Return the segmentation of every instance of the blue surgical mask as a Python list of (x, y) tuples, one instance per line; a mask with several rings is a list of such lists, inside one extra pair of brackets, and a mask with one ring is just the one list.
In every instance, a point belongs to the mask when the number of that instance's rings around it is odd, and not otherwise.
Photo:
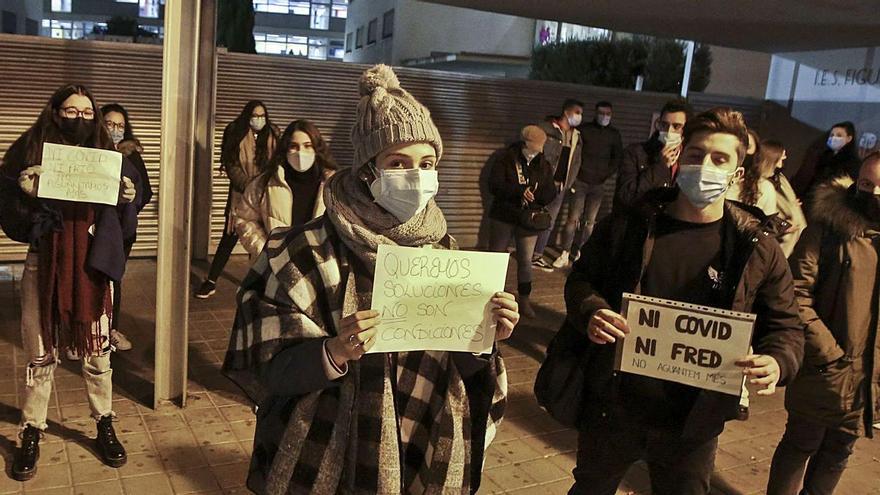
[(378, 171), (378, 178), (371, 183), (370, 188), (376, 203), (395, 216), (401, 223), (405, 223), (422, 211), (437, 193), (439, 188), (438, 174), (436, 170), (408, 169), (406, 170), (384, 170)]
[(725, 195), (730, 185), (733, 173), (717, 170), (710, 166), (705, 166), (701, 164), (694, 164), (690, 165), (680, 165), (676, 181), (681, 191), (695, 207), (702, 209), (712, 204)]
[(844, 137), (836, 136), (829, 136), (829, 137), (826, 143), (829, 148), (834, 151), (838, 151), (844, 147), (846, 143)]
[(110, 135), (114, 144), (114, 145), (118, 145), (124, 138), (124, 130), (117, 129), (113, 128), (115, 129), (110, 130)]

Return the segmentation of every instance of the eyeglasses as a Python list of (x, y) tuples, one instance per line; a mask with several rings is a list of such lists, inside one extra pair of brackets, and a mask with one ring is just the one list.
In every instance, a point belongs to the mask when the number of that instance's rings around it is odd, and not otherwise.
[(124, 131), (125, 129), (125, 124), (123, 123), (115, 123), (111, 121), (105, 121), (105, 124), (109, 131), (110, 130), (117, 130)]
[(66, 118), (73, 119), (77, 118), (81, 116), (85, 119), (90, 120), (94, 119), (95, 113), (93, 109), (89, 108), (82, 110), (80, 110), (75, 107), (67, 107), (61, 109), (61, 112)]

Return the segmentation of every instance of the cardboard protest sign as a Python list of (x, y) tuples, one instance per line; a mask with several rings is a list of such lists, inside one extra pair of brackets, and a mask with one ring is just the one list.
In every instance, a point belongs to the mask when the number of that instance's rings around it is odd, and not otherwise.
[(494, 343), (495, 327), (490, 300), (495, 293), (504, 289), (509, 257), (508, 253), (492, 253), (416, 248), (379, 245), (373, 289), (372, 308), (380, 313), (380, 322), (371, 353), (423, 350), (464, 351), (475, 353), (490, 353)]
[(122, 155), (114, 151), (49, 143), (44, 143), (42, 158), (42, 174), (39, 179), (38, 197), (42, 198), (113, 205), (118, 203), (122, 163)]
[(734, 363), (749, 354), (749, 347), (756, 317), (755, 315), (624, 293), (622, 312), (632, 333), (618, 342), (615, 368), (621, 371), (680, 383), (704, 389), (740, 396), (743, 380), (742, 368)]

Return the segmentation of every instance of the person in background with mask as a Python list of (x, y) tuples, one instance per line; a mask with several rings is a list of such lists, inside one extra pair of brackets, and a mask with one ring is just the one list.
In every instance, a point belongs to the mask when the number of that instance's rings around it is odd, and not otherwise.
[[(371, 310), (373, 278), (380, 244), (455, 250), (444, 216), (433, 198), (439, 189), (437, 167), (443, 151), (441, 137), (427, 109), (403, 89), (391, 68), (380, 64), (366, 71), (360, 81), (360, 95), (351, 136), (354, 152), (354, 164), (329, 178), (323, 192), (327, 214), (301, 227), (274, 230), (244, 281), (238, 295), (238, 309), (223, 370), (260, 405), (247, 487), (255, 493), (401, 493), (475, 493), (479, 487), (484, 452), (493, 438), (506, 402), (506, 372), (496, 346), (488, 356), (463, 352), (417, 351), (366, 355), (383, 327), (378, 312)], [(496, 342), (510, 337), (520, 317), (512, 294), (496, 293), (492, 299)]]
[(539, 234), (533, 256), (533, 266), (546, 271), (551, 271), (553, 266), (544, 259), (544, 251), (547, 245), (563, 202), (566, 196), (565, 191), (571, 189), (577, 179), (581, 166), (582, 148), (583, 142), (580, 131), (576, 128), (581, 124), (583, 113), (583, 103), (573, 99), (567, 99), (563, 104), (563, 112), (561, 116), (550, 118), (538, 125), (548, 135), (543, 150), (544, 157), (554, 168), (554, 182), (559, 192), (548, 208), (551, 218), (551, 227)]
[(490, 179), (490, 186), (493, 196), (493, 203), (489, 213), (491, 221), (490, 251), (506, 252), (512, 238), (515, 242), (516, 248), (518, 295), (519, 309), (525, 317), (533, 318), (535, 314), (530, 302), (532, 286), (532, 255), (540, 232), (527, 225), (522, 224), (521, 211), (539, 211), (551, 203), (559, 193), (554, 177), (553, 165), (546, 160), (543, 150), (548, 136), (540, 128), (531, 124), (521, 131), (522, 140), (511, 145), (506, 153), (493, 164)]
[(873, 437), (872, 424), (878, 420), (878, 396), (880, 388), (880, 343), (877, 306), (878, 242), (880, 237), (880, 152), (867, 156), (859, 170), (857, 183), (847, 176), (816, 186), (810, 224), (803, 233), (790, 259), (801, 317), (806, 325), (806, 339), (804, 363), (799, 373), (786, 389), (785, 405), (788, 412), (786, 429), (773, 457), (767, 490), (769, 495), (831, 495), (839, 483), (858, 436)]
[(564, 228), (560, 256), (551, 264), (555, 268), (567, 267), (571, 260), (577, 259), (581, 247), (592, 233), (605, 193), (605, 184), (610, 177), (617, 173), (623, 157), (623, 150), (621, 134), (615, 127), (610, 125), (613, 111), (612, 103), (600, 100), (595, 106), (595, 116), (593, 120), (580, 126), (583, 144), (580, 170), (574, 183), (566, 187), (568, 194), (568, 214)]
[(855, 181), (858, 176), (858, 171), (861, 164), (855, 140), (856, 130), (852, 122), (847, 121), (834, 124), (828, 132), (824, 149), (816, 160), (805, 161), (792, 180), (792, 185), (797, 194), (808, 199), (813, 189), (822, 183), (846, 175)]
[[(139, 178), (137, 194), (134, 205), (139, 214), (151, 201), (153, 194), (147, 170), (141, 155), (143, 149), (139, 140), (134, 136), (132, 126), (126, 109), (120, 104), (114, 103), (102, 106), (101, 111), (106, 125), (116, 149), (126, 157), (137, 170)], [(132, 343), (123, 333), (118, 330), (121, 302), (121, 283), (114, 282), (113, 291), (114, 295), (111, 340), (116, 350), (125, 351), (132, 349)], [(128, 260), (137, 236), (125, 240), (124, 245), (126, 260)]]
[(666, 103), (661, 110), (659, 118), (655, 124), (654, 133), (648, 141), (628, 146), (623, 153), (623, 158), (617, 180), (613, 210), (617, 211), (638, 204), (643, 195), (651, 189), (673, 186), (677, 174), (682, 140), (682, 133), (690, 112), (689, 106), (682, 100), (674, 100)]
[(242, 195), (250, 182), (264, 171), (270, 158), (274, 154), (278, 130), (271, 122), (265, 105), (258, 100), (252, 100), (247, 103), (238, 117), (225, 127), (221, 147), (220, 170), (226, 173), (230, 181), (230, 188), (225, 211), (226, 225), (206, 279), (194, 294), (195, 298), (206, 299), (216, 292), (216, 283), (239, 239), (235, 231), (235, 212), (241, 201)]
[(733, 202), (725, 202), (724, 195), (731, 182), (741, 175), (748, 139), (742, 114), (727, 108), (715, 108), (688, 121), (683, 133), (680, 170), (676, 176), (677, 188), (661, 188), (645, 194), (639, 206), (616, 212), (600, 223), (570, 275), (565, 288), (568, 324), (590, 341), (585, 356), (587, 382), (583, 394), (584, 413), (580, 423), (575, 483), (569, 494), (613, 495), (630, 465), (641, 458), (647, 461), (654, 495), (708, 494), (719, 435), (727, 421), (737, 417), (739, 397), (632, 374), (614, 372), (616, 341), (628, 338), (629, 328), (621, 312), (622, 293), (628, 292), (705, 306), (758, 314), (752, 340), (755, 352), (736, 362), (759, 395), (771, 395), (796, 374), (803, 356), (803, 325), (799, 318), (791, 273), (776, 240), (768, 234), (759, 220)]
[(112, 283), (120, 281), (125, 269), (124, 240), (133, 237), (137, 227), (136, 201), (139, 175), (127, 158), (123, 157), (119, 199), (116, 206), (39, 198), (43, 143), (52, 143), (108, 150), (115, 150), (100, 110), (88, 89), (76, 84), (60, 88), (54, 93), (31, 128), (19, 137), (5, 154), (0, 171), (0, 224), (9, 238), (30, 244), (21, 281), (21, 325), (23, 346), (28, 360), (21, 420), (21, 444), (11, 468), (12, 477), (19, 481), (31, 480), (36, 473), (40, 439), (46, 429), (55, 371), (62, 349), (71, 349), (82, 358), (82, 373), (91, 413), (97, 424), (97, 451), (105, 465), (117, 468), (126, 463), (126, 454), (113, 429), (111, 349), (110, 330), (113, 313)]
[(248, 185), (235, 213), (236, 231), (248, 253), (255, 258), (262, 250), (271, 231), (280, 227), (299, 226), (324, 214), (325, 208), (323, 197), (324, 184), (337, 168), (326, 143), (317, 127), (309, 121), (298, 120), (291, 123), (283, 133), (265, 172)]
[(779, 240), (783, 251), (787, 258), (791, 255), (802, 233), (807, 226), (806, 218), (802, 208), (801, 200), (796, 195), (791, 185), (783, 172), (784, 162), (787, 157), (782, 143), (777, 141), (766, 141), (768, 146), (776, 146), (783, 148), (782, 155), (776, 164), (773, 174), (769, 179), (776, 191), (777, 205), (777, 210), (780, 218), (786, 222), (790, 227)]

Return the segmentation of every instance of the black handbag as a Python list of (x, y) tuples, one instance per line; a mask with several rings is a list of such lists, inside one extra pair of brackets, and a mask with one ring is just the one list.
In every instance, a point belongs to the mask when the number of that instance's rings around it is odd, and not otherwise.
[(549, 343), (546, 356), (537, 374), (534, 386), (534, 391), (538, 404), (546, 410), (555, 420), (567, 427), (577, 427), (583, 411), (586, 393), (587, 353), (587, 337), (578, 333), (572, 325), (566, 322)]
[(518, 225), (523, 228), (535, 231), (543, 231), (549, 229), (552, 223), (552, 218), (547, 208), (543, 207), (537, 210), (530, 209), (527, 207), (520, 211), (518, 221)]

